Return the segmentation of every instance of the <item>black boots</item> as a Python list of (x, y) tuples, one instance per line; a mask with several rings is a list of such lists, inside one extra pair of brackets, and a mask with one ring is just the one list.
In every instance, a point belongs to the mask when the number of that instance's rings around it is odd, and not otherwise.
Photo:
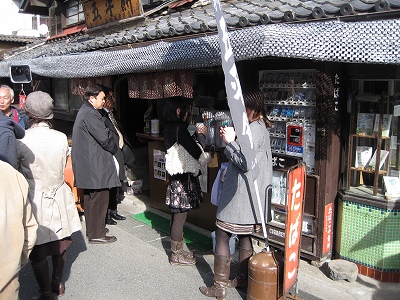
[(41, 295), (39, 297), (31, 298), (31, 300), (53, 300), (53, 294), (51, 288), (49, 275), (49, 271), (47, 259), (44, 259), (44, 260), (32, 262), (32, 268), (36, 279), (39, 286), (39, 290)]
[(111, 210), (110, 212), (110, 216), (112, 219), (119, 220), (126, 220), (126, 217), (119, 214), (118, 213), (116, 209), (115, 210)]
[(228, 285), (228, 287), (232, 287), (240, 289), (245, 291), (247, 290), (248, 282), (248, 263), (250, 258), (253, 254), (253, 250), (251, 249), (246, 249), (239, 247), (239, 260), (238, 267), (237, 269), (235, 278), (233, 280), (229, 280)]
[(169, 258), (169, 260), (170, 264), (174, 266), (179, 265), (192, 265), (196, 264), (196, 259), (191, 251), (187, 251), (183, 250), (183, 245), (184, 241), (183, 239), (179, 242), (171, 240), (171, 254)]
[(107, 212), (106, 217), (106, 221), (104, 222), (108, 225), (116, 225), (117, 223), (113, 218), (112, 220), (111, 213), (111, 209), (108, 209)]
[(62, 278), (64, 267), (66, 260), (66, 251), (64, 251), (61, 255), (53, 256), (52, 255), (53, 271), (51, 285), (52, 292), (58, 296), (60, 296), (64, 295), (65, 291), (65, 286), (62, 280)]
[(126, 220), (126, 217), (118, 214), (117, 210), (108, 209), (107, 211), (106, 220), (106, 224), (109, 225), (115, 225), (118, 223), (114, 220)]
[(230, 257), (225, 256), (221, 255), (214, 255), (214, 285), (211, 287), (200, 287), (200, 292), (204, 295), (208, 297), (214, 297), (220, 300), (224, 300), (226, 297), (230, 271)]
[(47, 259), (39, 261), (32, 262), (32, 266), (33, 272), (37, 281), (41, 295), (38, 297), (31, 299), (40, 300), (53, 300), (53, 293), (59, 296), (64, 295), (65, 291), (65, 286), (62, 279), (63, 272), (66, 260), (66, 250), (62, 254), (58, 255), (52, 256), (53, 270), (52, 278), (50, 283), (49, 273), (49, 269)]

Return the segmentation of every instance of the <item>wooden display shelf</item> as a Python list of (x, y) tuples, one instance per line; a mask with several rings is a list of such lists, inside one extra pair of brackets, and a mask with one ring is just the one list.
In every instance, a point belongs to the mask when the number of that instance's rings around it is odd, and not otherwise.
[[(375, 174), (375, 170), (369, 169), (362, 169), (354, 167), (351, 167), (352, 172), (353, 171), (357, 171), (365, 173)], [(378, 173), (380, 175), (386, 175), (388, 172), (384, 170), (379, 170)]]
[[(357, 134), (353, 134), (350, 136), (354, 137), (365, 138), (373, 139), (377, 139), (378, 137), (377, 135), (373, 135)], [(389, 137), (381, 137), (381, 140), (388, 140), (391, 138)]]

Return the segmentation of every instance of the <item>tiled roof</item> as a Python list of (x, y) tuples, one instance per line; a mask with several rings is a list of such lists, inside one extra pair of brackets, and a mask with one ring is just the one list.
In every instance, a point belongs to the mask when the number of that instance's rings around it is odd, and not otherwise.
[[(142, 42), (178, 37), (190, 38), (194, 34), (204, 34), (215, 33), (217, 29), (212, 5), (210, 0), (199, 0), (171, 10), (166, 7), (149, 15), (143, 20), (112, 27), (99, 31), (88, 30), (77, 34), (49, 40), (47, 46), (43, 46), (31, 52), (26, 52), (18, 58), (26, 58), (71, 54), (106, 49), (112, 47), (131, 44), (136, 47)], [(278, 1), (272, 0), (222, 0), (221, 2), (228, 28), (231, 30), (260, 25), (279, 23), (287, 23), (303, 21), (320, 21), (330, 18), (338, 18), (352, 16), (362, 16), (397, 10), (400, 17), (400, 0), (282, 0)]]
[[(400, 19), (354, 22), (344, 22), (333, 20), (324, 22), (288, 23), (254, 26), (240, 30), (236, 30), (230, 33), (230, 40), (236, 61), (240, 61), (270, 57), (293, 58), (335, 62), (381, 64), (400, 64)], [(160, 40), (154, 43), (140, 47), (109, 51), (93, 51), (76, 54), (67, 54), (59, 56), (50, 56), (33, 59), (17, 60), (9, 60), (0, 62), (0, 77), (8, 77), (8, 69), (11, 64), (29, 64), (33, 73), (46, 77), (67, 78), (79, 78), (149, 72), (178, 69), (194, 69), (221, 65), (221, 58), (218, 35), (205, 35), (200, 37), (171, 41)]]
[(0, 42), (22, 43), (28, 44), (36, 42), (41, 40), (42, 42), (43, 38), (42, 38), (26, 36), (8, 35), (4, 35), (0, 34)]
[[(304, 58), (330, 61), (383, 63), (400, 64), (400, 29), (400, 0), (279, 0), (221, 0), (222, 7), (227, 26), (231, 33), (231, 42), (237, 60), (253, 59), (267, 56)], [(213, 66), (220, 64), (220, 60), (216, 21), (211, 1), (207, 0), (197, 0), (169, 10), (164, 4), (163, 8), (145, 12), (145, 18), (137, 18), (133, 21), (110, 24), (100, 30), (95, 28), (48, 40), (42, 45), (34, 46), (28, 51), (10, 53), (0, 65), (0, 76), (7, 73), (8, 65), (25, 62), (31, 65), (32, 72), (45, 76), (64, 77), (87, 77), (192, 67)]]

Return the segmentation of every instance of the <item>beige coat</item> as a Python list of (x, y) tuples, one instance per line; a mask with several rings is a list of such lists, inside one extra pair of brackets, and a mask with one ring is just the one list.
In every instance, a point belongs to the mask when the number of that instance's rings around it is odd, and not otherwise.
[(28, 262), (28, 258), (36, 240), (36, 236), (37, 224), (35, 219), (32, 214), (31, 206), (28, 200), (28, 184), (24, 177), (10, 165), (0, 160), (0, 254), (0, 294), (3, 289), (15, 275), (19, 272), (20, 268)]
[(41, 123), (27, 130), (24, 138), (17, 141), (19, 156), (20, 171), (23, 173), (29, 184), (29, 198), (32, 206), (32, 210), (39, 225), (36, 244), (38, 245), (62, 239), (81, 229), (81, 225), (75, 204), (75, 200), (70, 188), (64, 181), (64, 171), (66, 163), (68, 148), (68, 144), (66, 135), (58, 131), (51, 129), (44, 123)]

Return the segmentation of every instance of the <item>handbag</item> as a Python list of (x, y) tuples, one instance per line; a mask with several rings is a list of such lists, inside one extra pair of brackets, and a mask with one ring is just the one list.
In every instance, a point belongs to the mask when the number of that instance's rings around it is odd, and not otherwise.
[(224, 182), (225, 176), (227, 170), (228, 162), (223, 162), (218, 172), (213, 184), (211, 194), (211, 198), (210, 200), (212, 204), (218, 206), (219, 204), (221, 194)]
[(211, 157), (209, 153), (205, 152), (201, 145), (196, 140), (196, 143), (200, 148), (202, 152), (198, 160), (191, 156), (187, 150), (183, 146), (179, 144), (178, 140), (178, 136), (179, 126), (176, 133), (177, 137), (177, 142), (167, 150), (165, 157), (165, 167), (169, 175), (181, 174), (186, 173), (190, 173), (194, 176), (198, 176), (201, 165), (206, 165), (210, 161)]

